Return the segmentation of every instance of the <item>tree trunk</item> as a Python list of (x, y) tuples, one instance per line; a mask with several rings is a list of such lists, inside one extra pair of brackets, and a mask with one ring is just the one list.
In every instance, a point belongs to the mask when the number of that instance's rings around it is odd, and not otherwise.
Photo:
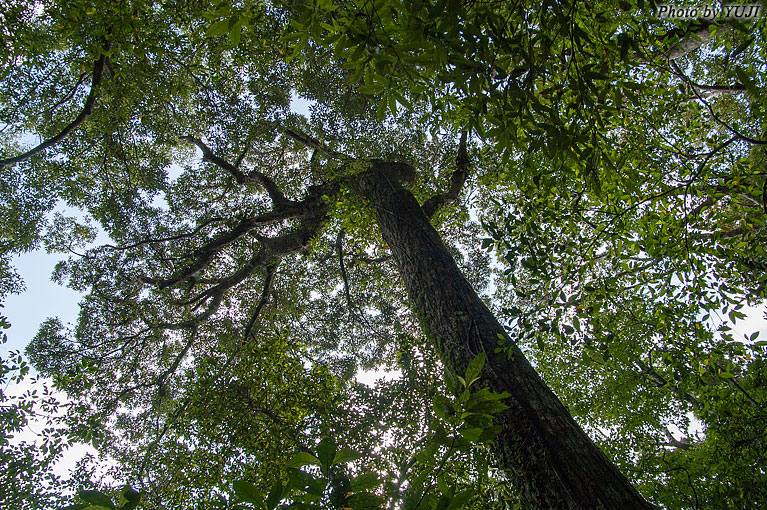
[(486, 352), (487, 360), (480, 381), (495, 392), (508, 392), (511, 396), (505, 402), (511, 407), (496, 418), (502, 430), (495, 443), (495, 451), (499, 464), (534, 509), (609, 509), (620, 510), (652, 508), (580, 428), (560, 401), (546, 385), (515, 345), (510, 356), (506, 351), (495, 353), (500, 335), (506, 335), (502, 326), (468, 283), (413, 195), (400, 184), (404, 165), (374, 161), (372, 169), (360, 175), (356, 188), (374, 207), (383, 237), (390, 247), (413, 307), (427, 336), (447, 366), (462, 375), (469, 361), (481, 352)]

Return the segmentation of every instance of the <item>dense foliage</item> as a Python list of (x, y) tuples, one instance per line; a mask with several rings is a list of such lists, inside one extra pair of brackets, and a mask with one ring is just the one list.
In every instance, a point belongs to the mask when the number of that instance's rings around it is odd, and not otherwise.
[[(442, 362), (424, 333), (370, 208), (353, 181), (376, 161), (405, 162), (417, 171), (411, 188), (464, 273), (506, 327), (498, 352), (520, 347), (582, 426), (651, 502), (666, 508), (755, 508), (767, 501), (766, 333), (741, 327), (747, 307), (761, 304), (767, 292), (765, 216), (767, 209), (766, 20), (660, 20), (645, 2), (370, 1), (262, 2), (30, 1), (5, 6), (0, 16), (0, 126), (0, 296), (20, 289), (8, 262), (13, 255), (41, 247), (72, 254), (56, 268), (55, 279), (85, 294), (78, 323), (71, 329), (55, 318), (45, 322), (27, 351), (36, 369), (67, 394), (67, 439), (60, 430), (47, 453), (20, 449), (8, 442), (35, 399), (3, 406), (2, 458), (14, 458), (31, 473), (20, 486), (17, 471), (3, 471), (4, 503), (29, 509), (61, 494), (43, 472), (67, 440), (89, 441), (112, 459), (110, 476), (97, 480), (83, 465), (71, 485), (84, 484), (79, 505), (134, 506), (138, 490), (145, 508), (229, 508), (237, 505), (351, 508), (526, 508), (517, 486), (498, 468), (491, 444), (501, 394), (489, 392), (469, 369), (443, 377)], [(393, 369), (402, 375), (369, 387), (354, 380), (359, 370)], [(296, 96), (310, 101), (310, 115), (299, 115), (290, 107)], [(91, 247), (99, 228), (112, 239), (110, 245)], [(14, 370), (4, 361), (1, 378)], [(70, 212), (52, 214), (58, 203)]]

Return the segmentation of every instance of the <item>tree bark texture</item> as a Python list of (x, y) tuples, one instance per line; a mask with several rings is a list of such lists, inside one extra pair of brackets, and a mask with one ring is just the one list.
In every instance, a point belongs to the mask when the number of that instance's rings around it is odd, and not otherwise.
[(373, 162), (373, 167), (357, 179), (357, 189), (374, 207), (383, 237), (390, 247), (413, 307), (427, 336), (448, 368), (462, 375), (470, 359), (485, 351), (487, 359), (480, 381), (494, 392), (508, 392), (511, 396), (505, 401), (509, 409), (497, 416), (497, 424), (503, 428), (494, 445), (499, 464), (534, 509), (600, 509), (623, 510), (652, 508), (575, 422), (566, 408), (546, 385), (517, 347), (496, 354), (500, 334), (506, 336), (504, 329), (467, 281), (412, 194), (400, 183), (403, 165)]

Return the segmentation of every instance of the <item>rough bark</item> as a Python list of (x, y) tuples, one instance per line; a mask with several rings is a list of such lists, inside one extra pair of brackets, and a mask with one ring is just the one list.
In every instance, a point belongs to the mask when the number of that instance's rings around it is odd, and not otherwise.
[(507, 352), (495, 353), (500, 335), (506, 335), (504, 329), (468, 283), (413, 195), (400, 184), (404, 165), (373, 162), (372, 168), (360, 176), (356, 185), (358, 190), (374, 207), (383, 237), (389, 245), (414, 309), (426, 334), (447, 366), (462, 374), (468, 362), (481, 352), (486, 352), (487, 360), (481, 381), (495, 392), (510, 392), (506, 403), (511, 407), (497, 419), (503, 429), (495, 444), (495, 451), (500, 465), (514, 482), (532, 507), (543, 509), (648, 509), (652, 508), (580, 428), (560, 401), (545, 384), (518, 348), (514, 347), (510, 356)]

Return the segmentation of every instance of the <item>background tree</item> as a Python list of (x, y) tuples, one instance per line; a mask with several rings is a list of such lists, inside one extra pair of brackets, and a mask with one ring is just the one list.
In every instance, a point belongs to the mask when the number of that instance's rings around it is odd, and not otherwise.
[[(459, 373), (481, 346), (495, 358), (523, 359), (518, 344), (592, 432), (605, 435), (614, 458), (661, 503), (672, 506), (724, 505), (761, 498), (754, 469), (734, 469), (729, 476), (739, 488), (727, 493), (704, 472), (690, 473), (695, 458), (716, 459), (725, 448), (742, 453), (756, 466), (763, 455), (761, 374), (764, 346), (715, 337), (700, 315), (729, 301), (762, 298), (758, 228), (761, 223), (762, 104), (758, 93), (764, 71), (748, 64), (764, 54), (763, 23), (712, 33), (706, 23), (669, 28), (625, 5), (616, 5), (451, 3), (321, 3), (314, 6), (109, 4), (70, 1), (64, 6), (22, 6), (8, 18), (21, 26), (18, 46), (6, 45), (4, 116), (8, 133), (3, 172), (49, 186), (28, 229), (32, 240), (42, 236), (43, 213), (57, 196), (88, 210), (115, 242), (60, 266), (57, 277), (88, 293), (75, 331), (49, 321), (29, 349), (37, 366), (78, 400), (78, 414), (91, 435), (122, 455), (154, 502), (209, 504), (238, 476), (269, 485), (286, 461), (284, 439), (297, 450), (317, 436), (340, 435), (372, 457), (394, 501), (401, 496), (393, 474), (414, 443), (405, 439), (382, 453), (362, 438), (368, 418), (348, 404), (371, 397), (349, 381), (357, 367), (403, 366), (408, 385), (434, 393), (434, 343), (444, 363)], [(419, 268), (424, 233), (434, 249), (440, 242), (421, 214), (431, 217), (470, 280), (512, 328), (505, 332), (493, 319), (481, 322), (435, 311), (445, 278), (418, 290), (429, 270), (450, 266), (444, 251)], [(526, 475), (552, 478), (529, 464), (518, 470), (510, 488), (536, 506), (566, 505)], [(686, 448), (664, 434), (670, 423), (685, 425), (691, 411), (704, 424), (706, 446)], [(383, 422), (378, 430), (426, 431), (430, 412), (424, 400), (419, 412)], [(417, 170), (411, 193), (394, 184), (392, 195), (378, 193), (390, 184), (370, 169), (399, 173)], [(290, 90), (317, 102), (308, 121), (289, 112)], [(499, 258), (490, 269), (475, 216), (495, 240)], [(21, 132), (38, 132), (44, 142), (30, 150), (13, 147)], [(387, 225), (389, 210), (419, 222), (409, 238), (402, 237), (411, 222)], [(51, 228), (52, 239), (81, 227), (70, 221)], [(186, 165), (177, 179), (165, 179), (173, 161)], [(513, 473), (510, 455), (501, 449), (496, 461)], [(653, 488), (668, 476), (678, 484), (669, 492)], [(411, 306), (426, 325), (428, 338), (421, 338)], [(503, 371), (489, 360), (485, 383)], [(727, 441), (735, 425), (746, 442)], [(715, 48), (732, 48), (720, 66)], [(489, 490), (486, 505), (506, 504)], [(721, 461), (706, 464), (719, 473), (728, 472)], [(718, 268), (713, 280), (702, 275), (711, 264)], [(727, 403), (710, 414), (712, 397)], [(391, 260), (404, 275), (407, 297)], [(377, 219), (359, 195), (372, 199)], [(368, 228), (377, 221), (385, 240)], [(462, 282), (458, 297), (473, 294)], [(733, 260), (752, 271), (735, 271)]]

